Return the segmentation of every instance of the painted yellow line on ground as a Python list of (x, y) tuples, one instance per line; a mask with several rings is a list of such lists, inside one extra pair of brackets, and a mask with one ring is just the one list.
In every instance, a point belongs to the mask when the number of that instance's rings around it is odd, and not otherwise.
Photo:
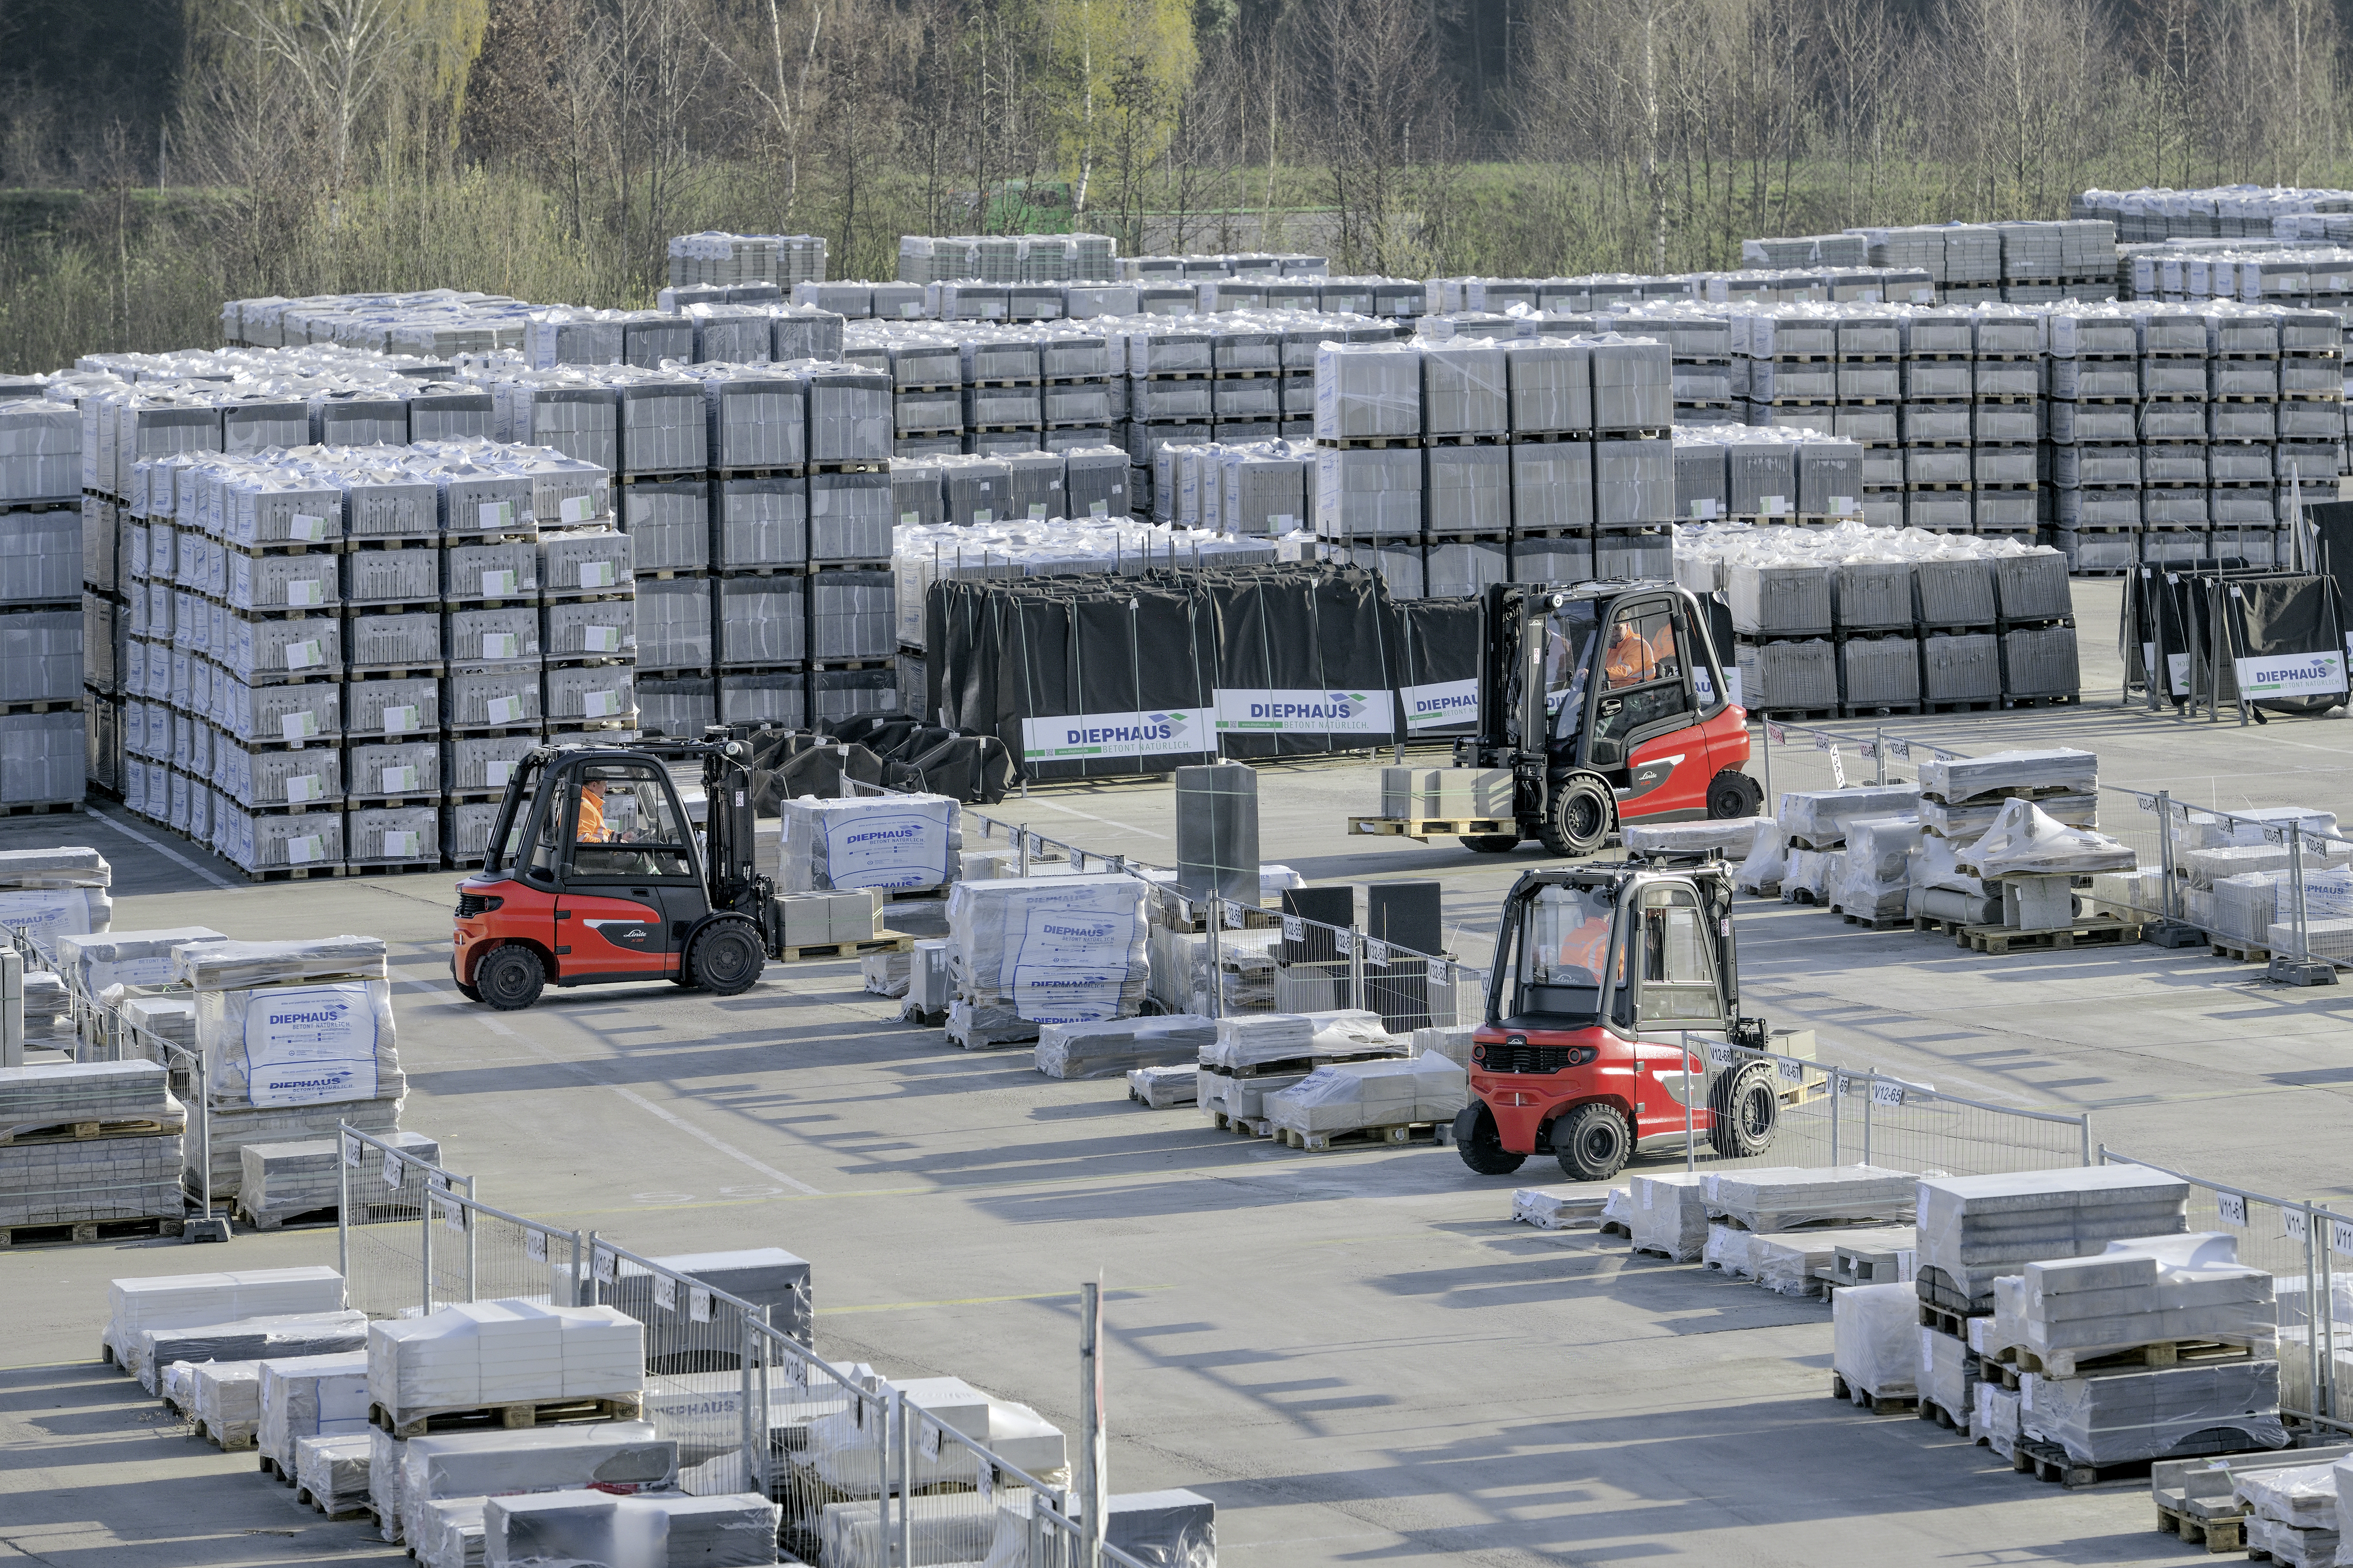
[[(891, 1311), (941, 1307), (953, 1307), (1026, 1301), (1076, 1299), (1081, 1292), (1074, 1289), (1029, 1294), (852, 1306), (817, 1308), (817, 1315), (829, 1315)], [(1105, 1288), (1105, 1295), (1113, 1298), (1174, 1289), (1173, 1284), (1154, 1286)]]

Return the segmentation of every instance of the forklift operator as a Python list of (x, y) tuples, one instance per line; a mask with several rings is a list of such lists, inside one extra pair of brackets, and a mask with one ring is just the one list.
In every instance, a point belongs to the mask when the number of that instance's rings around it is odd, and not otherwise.
[(580, 796), (575, 841), (581, 843), (601, 843), (607, 839), (604, 807), (606, 785), (602, 779), (591, 779), (584, 786)]
[(1605, 658), (1606, 690), (1644, 684), (1655, 678), (1656, 656), (1630, 616), (1621, 616), (1613, 624)]

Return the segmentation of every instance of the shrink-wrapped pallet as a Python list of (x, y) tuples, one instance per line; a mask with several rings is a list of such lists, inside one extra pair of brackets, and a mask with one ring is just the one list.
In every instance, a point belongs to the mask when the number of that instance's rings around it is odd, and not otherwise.
[(1215, 1044), (1216, 1020), (1194, 1015), (1165, 1015), (1128, 1019), (1046, 1025), (1041, 1026), (1035, 1059), (1038, 1071), (1050, 1078), (1070, 1079), (1122, 1077), (1142, 1068), (1198, 1063), (1204, 1048)]
[(1248, 1015), (1217, 1020), (1214, 1041), (1200, 1054), (1201, 1063), (1229, 1070), (1255, 1068), (1273, 1063), (1304, 1061), (1314, 1058), (1400, 1054), (1377, 1013), (1345, 1009), (1314, 1013)]
[(1882, 1226), (1848, 1228), (1809, 1228), (1753, 1235), (1749, 1243), (1748, 1273), (1762, 1287), (1789, 1296), (1812, 1295), (1821, 1289), (1822, 1276), (1832, 1271), (1841, 1247), (1861, 1247), (1888, 1253), (1911, 1247), (1915, 1233), (1907, 1226)]
[(483, 1498), (456, 1498), (427, 1503), (419, 1513), (417, 1534), (409, 1543), (420, 1568), (482, 1568), (486, 1563), (484, 1514), (490, 1500)]
[(1130, 1098), (1155, 1110), (1198, 1103), (1200, 1073), (1195, 1065), (1136, 1068), (1126, 1074)]
[(672, 1564), (707, 1564), (711, 1568), (765, 1568), (775, 1563), (780, 1509), (757, 1494), (692, 1496), (679, 1492), (619, 1496), (602, 1490), (569, 1489), (485, 1500), (482, 1517), (486, 1564), (596, 1563), (611, 1568), (669, 1568)]
[(1518, 1189), (1514, 1192), (1511, 1218), (1544, 1229), (1594, 1229), (1601, 1226), (1611, 1199), (1622, 1197), (1626, 1189), (1586, 1187), (1534, 1187)]
[(53, 949), (57, 937), (105, 932), (111, 919), (111, 866), (95, 848), (70, 847), (0, 852), (0, 924), (24, 929), (37, 941)]
[(2021, 1392), (1983, 1380), (1974, 1386), (1975, 1403), (1969, 1424), (1971, 1434), (1987, 1444), (2000, 1457), (2006, 1459), (2013, 1458), (2021, 1431)]
[(645, 1325), (617, 1308), (555, 1306), (524, 1300), (453, 1304), (419, 1318), (375, 1321), (366, 1335), (371, 1400), (397, 1425), (437, 1411), (463, 1411), (496, 1405), (631, 1395), (645, 1387)]
[(1726, 1216), (1749, 1231), (1774, 1232), (1833, 1222), (1904, 1221), (1914, 1216), (1917, 1177), (1908, 1173), (1860, 1163), (1847, 1167), (1749, 1167), (1702, 1175), (1703, 1198), (1708, 1212)]
[[(878, 1394), (885, 1402), (900, 1393), (908, 1406), (921, 1410), (932, 1425), (945, 1426), (986, 1447), (1004, 1461), (1044, 1480), (1068, 1465), (1065, 1435), (1029, 1406), (988, 1395), (956, 1377), (893, 1380), (883, 1384)], [(871, 1407), (861, 1421), (859, 1413), (847, 1407), (820, 1415), (809, 1425), (808, 1462), (818, 1479), (850, 1497), (873, 1497), (880, 1479)], [(944, 1440), (932, 1455), (918, 1442), (913, 1474), (917, 1485), (971, 1480), (977, 1468), (972, 1454), (961, 1446)]]
[(259, 1427), (260, 1361), (211, 1361), (194, 1366), (191, 1381), (194, 1415), (212, 1441), (224, 1449), (241, 1448), (254, 1445)]
[(1142, 1007), (1149, 977), (1145, 953), (1145, 883), (1131, 877), (1104, 875), (1004, 879), (955, 885), (948, 900), (951, 968), (956, 990), (948, 1022), (952, 1037), (969, 1046), (1032, 1039), (1042, 1024), (1102, 1021), (1134, 1016)]
[[(659, 1268), (768, 1310), (768, 1321), (776, 1330), (807, 1344), (813, 1331), (812, 1265), (779, 1247), (657, 1257), (650, 1260)], [(606, 1302), (649, 1327), (645, 1350), (648, 1367), (670, 1374), (702, 1352), (702, 1331), (692, 1327), (691, 1302), (664, 1306), (658, 1276), (628, 1259), (620, 1259), (614, 1278), (603, 1289)]]
[[(248, 1143), (238, 1150), (241, 1175), (237, 1187), (238, 1207), (266, 1229), (291, 1215), (338, 1207), (343, 1198), (343, 1164), (338, 1139), (321, 1138), (290, 1142)], [(407, 1159), (430, 1166), (439, 1164), (439, 1147), (436, 1139), (414, 1131), (398, 1131), (381, 1138)], [(374, 1195), (362, 1189), (353, 1194), (357, 1205), (365, 1205)]]
[(1755, 1278), (1754, 1244), (1761, 1238), (1739, 1226), (1715, 1222), (1708, 1226), (1706, 1237), (1702, 1245), (1701, 1260), (1704, 1267), (1713, 1268), (1735, 1279), (1751, 1279)]
[(111, 1360), (135, 1373), (132, 1347), (141, 1331), (224, 1323), (268, 1315), (331, 1312), (343, 1308), (343, 1279), (335, 1269), (322, 1265), (294, 1268), (116, 1279), (109, 1282), (109, 1320), (101, 1341)]
[(1682, 1262), (1699, 1259), (1708, 1237), (1708, 1223), (1701, 1173), (1674, 1173), (1656, 1175), (1635, 1175), (1630, 1180), (1630, 1238), (1634, 1250), (1657, 1253)]
[(1862, 819), (1908, 816), (1915, 814), (1920, 792), (1917, 784), (1887, 784), (1809, 792), (1791, 791), (1781, 794), (1776, 814), (1778, 824), (1792, 842), (1816, 849), (1831, 849), (1845, 844), (1850, 824)]
[(43, 1127), (93, 1121), (157, 1121), (178, 1124), (185, 1111), (168, 1091), (168, 1075), (160, 1064), (143, 1061), (43, 1063), (0, 1069), (0, 1137), (17, 1135)]
[(2003, 807), (1990, 828), (1957, 858), (1960, 868), (1988, 880), (2007, 876), (2082, 875), (2136, 868), (2137, 857), (2130, 847), (2089, 829), (2066, 826), (2042, 811), (2031, 801), (2012, 797)]
[(2272, 1274), (2236, 1263), (2236, 1240), (2227, 1233), (2189, 1233), (2114, 1242), (2095, 1256), (2024, 1265), (2023, 1343), (2052, 1375), (2067, 1376), (2078, 1363), (2147, 1344), (2185, 1340), (2209, 1341), (2269, 1352), (2276, 1346), (2278, 1317)]
[(1903, 916), (1911, 889), (1911, 862), (1925, 836), (1919, 819), (1907, 816), (1857, 819), (1847, 824), (1847, 853), (1840, 883), (1832, 891), (1830, 902), (1842, 913), (1868, 920)]
[(1995, 1276), (2021, 1274), (2026, 1263), (2093, 1256), (2115, 1240), (2159, 1237), (2185, 1232), (2188, 1183), (2146, 1167), (2116, 1164), (1989, 1175), (1922, 1178), (1920, 1184), (1918, 1223), (1921, 1294), (1957, 1312), (1991, 1310)]
[(941, 887), (956, 880), (957, 803), (943, 795), (900, 795), (886, 796), (824, 799), (807, 795), (780, 803), (783, 840), (780, 870), (783, 892), (801, 892), (870, 888), (908, 892)]
[(1984, 797), (2043, 795), (2053, 792), (2081, 794), (2096, 789), (2098, 767), (2096, 753), (2068, 748), (2036, 750), (2012, 750), (1970, 756), (1945, 756), (1924, 759), (1917, 765), (1917, 776), (1923, 793), (1949, 805), (1960, 805)]
[(2196, 1454), (2284, 1447), (2289, 1440), (2279, 1413), (2279, 1363), (2268, 1359), (2116, 1370), (2074, 1378), (2028, 1373), (2021, 1376), (2021, 1415), (2026, 1435), (2060, 1445), (2077, 1464), (2102, 1466)]
[(166, 985), (173, 982), (173, 949), (190, 942), (227, 941), (223, 934), (202, 925), (62, 937), (56, 946), (59, 966), (85, 995), (95, 997), (111, 986), (148, 987)]
[(290, 1357), (258, 1362), (258, 1445), (263, 1456), (278, 1466), (283, 1475), (293, 1475), (299, 1463), (298, 1445), (309, 1438), (364, 1436), (369, 1426), (365, 1352), (358, 1351), (317, 1356)]
[(299, 1438), (295, 1444), (292, 1468), (296, 1488), (332, 1517), (364, 1506), (370, 1499), (369, 1477), (370, 1457), (374, 1443), (363, 1422), (363, 1428), (350, 1434)]
[(1978, 1363), (1965, 1340), (1924, 1324), (1915, 1330), (1918, 1358), (1917, 1388), (1924, 1404), (1934, 1404), (1964, 1427), (1975, 1411), (1974, 1387), (1978, 1380)]
[(265, 1359), (343, 1353), (364, 1346), (368, 1330), (365, 1315), (354, 1310), (251, 1317), (232, 1321), (170, 1328), (143, 1328), (130, 1338), (130, 1367), (151, 1392), (156, 1387), (156, 1368), (175, 1361), (193, 1362)]
[(1854, 1389), (1878, 1398), (1899, 1398), (1914, 1394), (1918, 1384), (1917, 1296), (1910, 1285), (1888, 1284), (1841, 1288), (1831, 1297), (1833, 1329), (1833, 1369)]
[(452, 1498), (543, 1492), (595, 1486), (638, 1490), (670, 1486), (677, 1476), (677, 1444), (658, 1436), (649, 1422), (619, 1421), (560, 1425), (521, 1430), (414, 1437), (396, 1444), (398, 1517), (403, 1534), (418, 1536), (425, 1504)]
[(1266, 1097), (1266, 1115), (1275, 1127), (1304, 1134), (1324, 1134), (1428, 1122), (1450, 1124), (1469, 1101), (1465, 1069), (1440, 1057), (1405, 1059), (1328, 1064), (1318, 1068), (1296, 1086)]

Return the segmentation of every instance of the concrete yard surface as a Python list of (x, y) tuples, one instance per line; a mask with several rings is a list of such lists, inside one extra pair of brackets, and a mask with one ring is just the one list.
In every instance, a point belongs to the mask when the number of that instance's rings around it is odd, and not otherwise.
[[(774, 964), (753, 992), (722, 1000), (661, 984), (554, 993), (519, 1015), (463, 1003), (447, 970), (453, 872), (247, 886), (203, 851), (112, 813), (0, 823), (0, 846), (95, 842), (115, 864), (118, 930), (204, 921), (244, 938), (367, 931), (390, 943), (409, 1127), (434, 1136), (489, 1204), (656, 1255), (775, 1244), (813, 1261), (819, 1352), (895, 1374), (958, 1376), (1078, 1430), (1077, 1287), (1104, 1284), (1113, 1489), (1193, 1487), (1218, 1501), (1221, 1554), (1237, 1564), (1688, 1561), (1714, 1565), (2181, 1563), (2203, 1553), (2156, 1531), (2144, 1479), (2065, 1492), (1913, 1415), (1873, 1417), (1831, 1397), (1829, 1308), (1629, 1251), (1621, 1240), (1511, 1224), (1510, 1190), (1563, 1179), (1548, 1159), (1506, 1179), (1472, 1176), (1451, 1151), (1421, 1147), (1307, 1154), (1214, 1130), (1196, 1110), (1145, 1110), (1116, 1079), (1063, 1084), (1037, 1074), (1027, 1048), (966, 1054), (861, 991), (853, 963)], [(2353, 1189), (2342, 1125), (2353, 1070), (2352, 991), (2270, 987), (2258, 966), (2147, 946), (1988, 958), (1913, 932), (1867, 933), (1820, 910), (1743, 899), (1737, 913), (1747, 1007), (1819, 1031), (1823, 1059), (1884, 1068), (1996, 1103), (2090, 1113), (2096, 1140), (2201, 1173), (2320, 1199)], [(336, 1260), (332, 1228), (238, 1235), (224, 1248), (155, 1243), (24, 1248), (0, 1258), (0, 1560), (107, 1568), (396, 1562), (401, 1550), (303, 1511), (245, 1455), (215, 1451), (95, 1357), (110, 1277)], [(2145, 790), (2184, 781), (2353, 814), (2353, 726), (2327, 719), (2242, 730), (2120, 709), (2112, 701), (1946, 725), (1960, 750), (2067, 742), (2101, 752), (2105, 775)], [(1377, 803), (1374, 758), (1267, 766), (1261, 773), (1263, 854), (1321, 881), (1437, 877), (1458, 952), (1482, 963), (1502, 892), (1540, 853), (1478, 857), (1451, 843), (1350, 840), (1344, 819)], [(1094, 848), (1174, 858), (1166, 784), (1042, 789), (993, 811)]]

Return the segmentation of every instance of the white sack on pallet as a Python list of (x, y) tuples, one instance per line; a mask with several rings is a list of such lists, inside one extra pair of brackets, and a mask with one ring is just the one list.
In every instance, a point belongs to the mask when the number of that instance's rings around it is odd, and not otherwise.
[(192, 1374), (193, 1414), (206, 1428), (214, 1443), (225, 1448), (241, 1447), (257, 1437), (259, 1423), (260, 1362), (253, 1361), (214, 1362), (194, 1365)]
[(1145, 955), (1145, 882), (1131, 877), (1103, 875), (957, 883), (948, 900), (951, 967), (957, 991), (951, 1019), (952, 1031), (976, 1044), (1032, 1038), (1044, 1024), (1097, 1022), (1134, 1016), (1141, 1010), (1149, 976)]
[(198, 1042), (206, 1063), (208, 1103), (223, 1106), (282, 1107), (396, 1098), (404, 1093), (387, 981), (375, 979), (263, 986), (256, 989), (199, 989), (195, 994)]
[(1122, 1077), (1142, 1068), (1197, 1063), (1203, 1048), (1214, 1044), (1217, 1026), (1215, 1019), (1193, 1015), (1162, 1015), (1131, 1019), (1042, 1025), (1034, 1060), (1038, 1070), (1048, 1077), (1067, 1079)]
[(157, 1388), (157, 1367), (174, 1362), (255, 1360), (343, 1353), (364, 1345), (368, 1325), (364, 1314), (353, 1310), (256, 1317), (220, 1323), (141, 1330), (131, 1339), (129, 1366), (151, 1393)]
[(2005, 805), (1990, 829), (1957, 859), (1961, 868), (1987, 879), (2011, 875), (2090, 875), (2097, 872), (2133, 869), (2137, 864), (2133, 849), (2089, 829), (2065, 826), (2037, 808), (2031, 801), (2013, 798)]
[(1378, 1013), (1344, 1009), (1324, 1012), (1255, 1015), (1219, 1019), (1215, 1042), (1204, 1049), (1199, 1059), (1204, 1064), (1229, 1069), (1315, 1058), (1401, 1054), (1397, 1041), (1388, 1035)]
[(614, 1307), (557, 1307), (522, 1300), (448, 1305), (424, 1317), (375, 1321), (366, 1334), (371, 1399), (399, 1421), (419, 1414), (506, 1404), (614, 1396), (639, 1393), (645, 1385), (645, 1325)]
[(2262, 1348), (2276, 1345), (2278, 1316), (2271, 1273), (2237, 1264), (2235, 1238), (2226, 1233), (2189, 1233), (2148, 1238), (2116, 1240), (2096, 1256), (2025, 1265), (2024, 1342), (2053, 1373), (2063, 1374), (2080, 1361), (2165, 1340), (2208, 1340)]
[(296, 1486), (331, 1515), (361, 1507), (369, 1500), (369, 1460), (373, 1444), (363, 1421), (363, 1428), (351, 1434), (300, 1438), (295, 1445), (292, 1469)]
[(365, 1352), (359, 1351), (320, 1356), (281, 1358), (259, 1362), (258, 1436), (260, 1451), (290, 1474), (298, 1465), (297, 1445), (306, 1438), (362, 1436), (368, 1428), (368, 1398)]
[(1709, 1233), (1703, 1186), (1704, 1176), (1696, 1173), (1674, 1173), (1656, 1175), (1636, 1175), (1630, 1178), (1630, 1239), (1634, 1250), (1662, 1254), (1680, 1262), (1700, 1259)]
[(400, 1531), (415, 1535), (426, 1504), (450, 1498), (536, 1492), (599, 1485), (641, 1489), (669, 1486), (677, 1476), (677, 1444), (658, 1436), (650, 1423), (617, 1421), (555, 1425), (528, 1429), (414, 1437), (393, 1445), (398, 1473), (396, 1490)]
[[(2215, 1432), (2232, 1434), (2228, 1450), (2284, 1447), (2289, 1440), (2279, 1413), (2279, 1363), (2273, 1360), (2246, 1360), (2131, 1371), (2111, 1371), (2091, 1377), (2058, 1378), (2030, 1373), (2021, 1374), (2021, 1420), (2026, 1435), (2060, 1445), (2078, 1464), (2108, 1465), (2169, 1457), (2192, 1436)], [(2190, 1452), (2212, 1451), (2201, 1445)]]
[(783, 847), (780, 872), (785, 893), (871, 888), (915, 891), (944, 886), (957, 879), (957, 803), (944, 796), (923, 794), (838, 799), (804, 796), (780, 803)]
[(1945, 1289), (1990, 1308), (1995, 1276), (2021, 1274), (2025, 1263), (2090, 1256), (2105, 1250), (2109, 1242), (2186, 1232), (2187, 1183), (2144, 1166), (2114, 1164), (1987, 1175), (1928, 1177), (1919, 1181), (1919, 1258), (1924, 1285), (1942, 1284)]
[(1467, 1075), (1462, 1068), (1440, 1058), (1329, 1064), (1318, 1068), (1297, 1085), (1265, 1098), (1267, 1118), (1277, 1127), (1303, 1133), (1323, 1133), (1423, 1122), (1451, 1123), (1468, 1102)]
[(131, 1371), (131, 1346), (141, 1331), (222, 1323), (270, 1315), (339, 1311), (344, 1304), (344, 1281), (335, 1269), (322, 1265), (283, 1268), (115, 1279), (109, 1285), (110, 1318), (101, 1341), (117, 1363)]
[(2021, 791), (2086, 794), (2096, 790), (2098, 765), (2097, 754), (2071, 748), (2013, 750), (1970, 756), (1932, 757), (1917, 763), (1917, 777), (1923, 793), (1950, 805)]
[(1914, 1394), (1917, 1385), (1918, 1348), (1915, 1336), (1919, 1299), (1911, 1284), (1852, 1286), (1838, 1289), (1831, 1298), (1833, 1326), (1833, 1369), (1853, 1387), (1883, 1399)]

